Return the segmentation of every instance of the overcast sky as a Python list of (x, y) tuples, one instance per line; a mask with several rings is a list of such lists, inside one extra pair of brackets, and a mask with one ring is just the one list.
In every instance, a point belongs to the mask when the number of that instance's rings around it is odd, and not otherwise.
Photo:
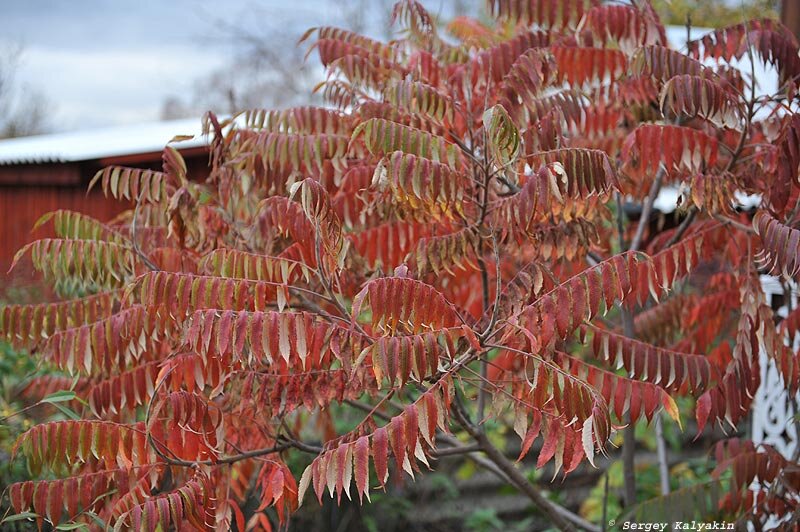
[(54, 113), (49, 123), (54, 130), (82, 129), (88, 127), (158, 120), (163, 100), (170, 95), (190, 96), (192, 83), (220, 66), (231, 57), (233, 51), (219, 23), (242, 24), (253, 32), (263, 27), (265, 34), (276, 27), (299, 36), (308, 27), (323, 24), (342, 24), (334, 5), (324, 0), (106, 0), (0, 0), (0, 12), (3, 22), (0, 46), (22, 45), (24, 50), (18, 75), (20, 84), (43, 92), (52, 105)]

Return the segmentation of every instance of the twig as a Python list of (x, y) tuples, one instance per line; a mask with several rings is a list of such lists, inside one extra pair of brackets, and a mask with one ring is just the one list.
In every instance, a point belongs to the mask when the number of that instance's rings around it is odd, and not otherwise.
[(343, 317), (347, 317), (349, 314), (340, 301), (335, 296), (333, 292), (328, 278), (323, 266), (321, 254), (321, 247), (322, 243), (321, 236), (321, 231), (319, 225), (315, 223), (315, 231), (316, 235), (315, 244), (315, 257), (317, 265), (316, 271), (318, 278), (325, 289), (327, 294), (331, 301), (337, 308), (341, 312)]
[[(492, 473), (505, 483), (510, 484), (514, 484), (494, 463), (483, 455), (479, 448), (465, 456), (481, 467)], [(468, 447), (462, 443), (452, 435), (447, 434), (439, 434), (436, 438), (454, 447)]]
[(307, 298), (301, 294), (298, 294), (298, 297), (303, 305), (310, 310), (328, 319), (333, 320), (344, 322), (350, 325), (350, 320), (337, 316), (331, 314), (327, 312), (323, 309), (316, 303)]
[(391, 420), (391, 417), (378, 411), (375, 411), (372, 406), (361, 402), (356, 400), (351, 400), (347, 399), (344, 403), (359, 409), (383, 420), (387, 422)]
[[(636, 451), (635, 426), (630, 420), (630, 414), (628, 414), (628, 424), (623, 433), (623, 448), (622, 453), (624, 473), (624, 491), (626, 507), (635, 504), (636, 500), (635, 451)], [(656, 174), (644, 203), (634, 236), (628, 248), (629, 251), (638, 251), (642, 245), (645, 228), (649, 221), (654, 203), (661, 189), (666, 170), (662, 163)], [(634, 321), (630, 310), (620, 305), (621, 316), (625, 335), (631, 338), (635, 337)], [(624, 249), (624, 236), (622, 219), (623, 215), (621, 201), (618, 196), (617, 202), (619, 210), (617, 220), (620, 245), (620, 249)]]
[(669, 470), (667, 453), (663, 430), (663, 421), (660, 414), (656, 415), (655, 424), (657, 455), (660, 475), (661, 495), (666, 495), (670, 493)]
[[(514, 481), (499, 468), (494, 462), (477, 452), (471, 452), (466, 456), (478, 465), (488, 471), (507, 484), (516, 485)], [(600, 527), (594, 525), (563, 507), (551, 502), (554, 511), (583, 529), (592, 532), (600, 532)], [(455, 437), (448, 434), (441, 434), (439, 438), (455, 447), (467, 448), (467, 446), (460, 442)]]
[(620, 251), (624, 250), (625, 246), (624, 231), (624, 219), (625, 215), (621, 195), (618, 191), (615, 195), (615, 199), (617, 211), (616, 216), (616, 223), (618, 235), (618, 239), (619, 247)]
[(496, 234), (492, 233), (492, 237), (494, 256), (495, 260), (496, 280), (495, 291), (496, 289), (494, 304), (492, 308), (492, 313), (489, 324), (486, 328), (480, 335), (481, 338), (486, 338), (489, 333), (493, 330), (496, 323), (500, 300), (502, 293), (502, 277), (500, 271), (500, 263), (499, 248)]
[(751, 72), (751, 86), (750, 97), (748, 104), (745, 126), (736, 147), (732, 153), (731, 158), (726, 166), (724, 172), (729, 172), (736, 162), (744, 147), (746, 139), (750, 129), (754, 115), (755, 97), (755, 72), (754, 68), (755, 63), (749, 36), (749, 29), (745, 24), (745, 32), (748, 45), (747, 49), (750, 62)]
[(609, 472), (610, 471), (606, 470), (604, 476), (604, 486), (603, 501), (601, 522), (602, 530), (604, 532), (606, 531), (607, 523), (608, 498), (609, 496)]
[(664, 247), (668, 248), (679, 241), (688, 228), (694, 220), (696, 216), (697, 212), (697, 208), (693, 206), (690, 209), (686, 217), (682, 222), (676, 231), (673, 235), (665, 245)]
[(140, 248), (137, 242), (136, 231), (136, 226), (140, 202), (137, 200), (135, 205), (131, 227), (131, 241), (134, 251), (144, 263), (151, 271), (160, 271), (160, 268), (151, 261), (143, 252)]
[(754, 234), (755, 232), (754, 228), (751, 226), (743, 224), (726, 216), (719, 214), (715, 214), (714, 218), (721, 222), (731, 225), (736, 228), (747, 233)]
[[(392, 389), (379, 401), (372, 408), (367, 411), (368, 412), (364, 419), (360, 422), (352, 432), (356, 432), (364, 423), (374, 415), (376, 415), (384, 419), (388, 417), (383, 414), (379, 414), (377, 411), (385, 402), (389, 402), (391, 398), (397, 390), (396, 389)], [(353, 406), (360, 406), (353, 404)], [(366, 405), (367, 407), (370, 405)]]
[(469, 454), (480, 450), (480, 447), (476, 444), (472, 444), (470, 445), (452, 446), (448, 448), (438, 449), (431, 452), (431, 455), (436, 458), (439, 458), (451, 456), (455, 456), (465, 454)]
[[(624, 490), (624, 498), (626, 507), (633, 506), (636, 502), (635, 451), (636, 453), (635, 426), (631, 421), (630, 413), (626, 415), (627, 426), (623, 431), (623, 445), (622, 452), (623, 468)], [(635, 338), (635, 327), (633, 317), (630, 311), (620, 304), (621, 317), (625, 336), (631, 338)]]
[(641, 245), (645, 228), (649, 221), (650, 216), (655, 200), (661, 189), (665, 172), (664, 166), (662, 164), (658, 170), (642, 209), (641, 216), (634, 236), (628, 249), (631, 251), (638, 251)]
[[(331, 286), (330, 281), (325, 271), (321, 258), (321, 247), (322, 243), (321, 236), (320, 227), (315, 224), (316, 233), (315, 250), (315, 254), (317, 265), (316, 273), (318, 278), (325, 289), (326, 293), (330, 300), (337, 308), (341, 312), (342, 317), (346, 318), (350, 315), (347, 310), (339, 300), (334, 293)], [(369, 337), (357, 321), (357, 316), (353, 316), (351, 323), (362, 335)]]
[(587, 260), (590, 264), (590, 266), (594, 266), (598, 264), (604, 260), (605, 259), (598, 254), (592, 251), (587, 251)]
[(4, 417), (0, 418), (0, 423), (3, 423), (12, 418), (16, 416), (24, 413), (44, 404), (49, 404), (42, 401), (38, 401), (35, 403), (27, 406)]
[(301, 451), (311, 454), (319, 454), (324, 450), (320, 447), (310, 445), (298, 440), (286, 438), (286, 442), (290, 444), (290, 447), (295, 448)]
[(201, 465), (213, 465), (232, 464), (242, 460), (257, 457), (282, 451), (294, 447), (293, 443), (287, 441), (270, 447), (253, 450), (233, 455), (222, 457), (212, 460), (191, 461), (169, 457), (159, 453), (166, 462), (171, 465), (187, 467), (195, 467)]
[(521, 189), (518, 185), (508, 180), (505, 176), (497, 175), (496, 178), (502, 183), (514, 194), (519, 193)]

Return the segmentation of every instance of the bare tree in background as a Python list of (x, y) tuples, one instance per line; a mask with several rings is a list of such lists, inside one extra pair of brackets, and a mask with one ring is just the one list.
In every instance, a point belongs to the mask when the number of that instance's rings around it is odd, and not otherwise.
[[(391, 38), (390, 25), (390, 8), (396, 0), (359, 0), (355, 1), (339, 0), (333, 3), (338, 5), (342, 15), (343, 27), (357, 33), (373, 34), (377, 37), (384, 38)], [(364, 17), (369, 13), (373, 14), (377, 12), (383, 14), (384, 18), (378, 21), (369, 21)], [(377, 23), (378, 27), (371, 28), (375, 31), (370, 31), (369, 25)]]
[(174, 95), (163, 102), (162, 118), (167, 119), (199, 115), (209, 109), (221, 114), (232, 114), (244, 109), (261, 107), (276, 108), (314, 103), (309, 89), (320, 78), (317, 65), (306, 64), (304, 60), (305, 49), (296, 45), (299, 35), (289, 30), (263, 7), (252, 6), (248, 10), (254, 20), (270, 22), (253, 29), (248, 22), (219, 20), (214, 22), (218, 40), (224, 45), (233, 46), (234, 58), (223, 67), (198, 80), (187, 102)]
[(20, 85), (16, 79), (16, 75), (20, 66), (23, 52), (22, 46), (16, 45), (0, 48), (0, 138), (6, 138), (30, 135), (45, 132), (48, 128), (51, 111), (51, 105), (42, 92), (25, 85)]
[[(162, 104), (161, 119), (170, 119), (197, 116), (210, 109), (220, 114), (231, 114), (249, 108), (283, 108), (295, 105), (319, 104), (318, 95), (311, 95), (310, 89), (321, 80), (323, 73), (317, 63), (304, 61), (306, 47), (297, 45), (299, 34), (296, 28), (265, 8), (254, 5), (248, 9), (247, 22), (238, 19), (234, 22), (217, 19), (214, 23), (218, 36), (224, 43), (232, 45), (235, 52), (234, 58), (229, 64), (198, 81), (188, 101), (175, 96), (168, 97)], [(337, 6), (341, 27), (383, 39), (391, 38), (389, 14), (395, 0), (336, 0), (330, 3)], [(460, 15), (477, 12), (481, 0), (458, 0), (454, 3), (442, 1), (442, 5), (452, 9), (448, 16)], [(385, 14), (383, 19), (376, 20), (367, 18), (371, 13), (374, 18), (375, 13)], [(438, 12), (431, 2), (432, 12)]]

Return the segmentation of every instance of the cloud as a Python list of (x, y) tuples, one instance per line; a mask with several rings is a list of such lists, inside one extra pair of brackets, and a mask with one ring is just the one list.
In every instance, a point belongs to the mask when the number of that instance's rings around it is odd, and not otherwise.
[(56, 105), (54, 121), (62, 129), (109, 124), (157, 120), (163, 100), (169, 95), (188, 92), (195, 80), (224, 63), (225, 57), (220, 53), (214, 53), (202, 47), (180, 46), (163, 46), (130, 50), (107, 50), (99, 49), (88, 51), (62, 50), (44, 47), (29, 47), (25, 50), (24, 61), (18, 78), (21, 83), (40, 89)]

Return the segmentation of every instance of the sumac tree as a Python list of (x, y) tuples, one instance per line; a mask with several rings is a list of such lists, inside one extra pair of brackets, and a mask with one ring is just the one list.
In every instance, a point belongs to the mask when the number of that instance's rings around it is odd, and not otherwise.
[[(787, 282), (800, 272), (800, 115), (795, 114), (800, 60), (795, 38), (778, 23), (763, 19), (720, 29), (678, 51), (668, 45), (663, 26), (648, 3), (604, 4), (581, 0), (489, 0), (490, 23), (459, 17), (443, 27), (419, 2), (402, 0), (393, 9), (399, 39), (386, 43), (333, 27), (314, 27), (303, 38), (328, 72), (319, 87), (328, 107), (248, 111), (229, 119), (205, 116), (211, 158), (208, 179), (193, 181), (176, 149), (165, 148), (162, 172), (114, 167), (99, 172), (92, 185), (134, 207), (109, 224), (69, 210), (46, 215), (57, 237), (33, 242), (19, 251), (65, 298), (57, 302), (2, 307), (0, 329), (7, 341), (30, 352), (50, 373), (31, 382), (23, 393), (32, 402), (72, 382), (81, 418), (39, 423), (20, 436), (13, 451), (42, 479), (11, 485), (6, 493), (14, 510), (55, 524), (74, 521), (119, 529), (250, 529), (269, 526), (262, 511), (271, 506), (284, 523), (305, 499), (370, 499), (370, 492), (434, 466), (440, 456), (473, 453), (532, 501), (556, 527), (599, 529), (548, 500), (484, 430), (487, 417), (514, 429), (522, 457), (535, 452), (535, 465), (563, 475), (614, 451), (609, 439), (625, 430), (626, 489), (634, 491), (632, 425), (695, 418), (698, 433), (717, 425), (734, 435), (748, 415), (760, 377), (759, 350), (775, 361), (790, 392), (798, 390), (798, 357), (787, 344), (797, 331), (797, 310), (779, 326), (758, 282), (759, 272), (771, 271)], [(770, 447), (733, 439), (717, 444), (715, 479), (643, 506), (649, 512), (702, 503), (709, 514), (762, 524), (767, 516), (797, 516), (797, 457), (783, 457)], [(665, 228), (651, 222), (655, 197), (667, 185), (682, 187), (680, 222)], [(774, 65), (781, 86), (776, 94), (760, 94), (750, 68), (736, 69), (734, 61)], [(360, 423), (336, 432), (328, 408), (335, 402), (360, 414)], [(737, 207), (741, 192), (761, 198), (755, 213)], [(294, 454), (310, 457), (306, 470), (292, 472), (285, 461)], [(641, 216), (627, 216), (625, 203), (641, 204)], [(259, 499), (255, 513), (244, 502)]]

